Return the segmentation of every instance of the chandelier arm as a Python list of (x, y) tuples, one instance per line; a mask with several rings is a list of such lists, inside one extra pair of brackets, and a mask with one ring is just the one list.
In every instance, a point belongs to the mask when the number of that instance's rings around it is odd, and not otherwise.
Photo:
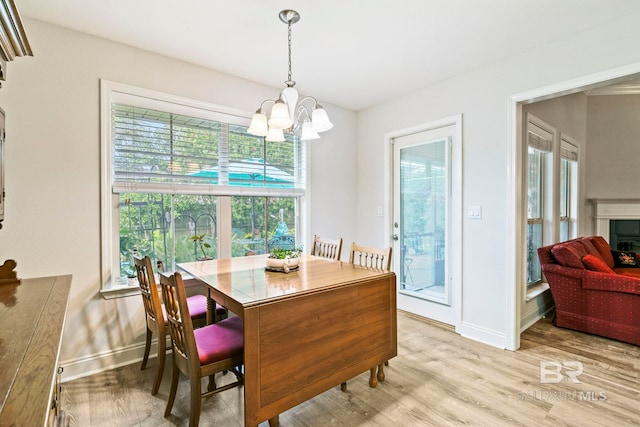
[(274, 105), (276, 101), (274, 100), (268, 100), (270, 99), (263, 101), (260, 106), (260, 108), (255, 112), (259, 113), (263, 113), (264, 107), (266, 103), (274, 103)]
[(311, 115), (309, 114), (309, 110), (303, 105), (299, 102), (297, 109), (295, 121), (296, 124), (298, 124), (303, 114), (307, 114), (306, 115), (307, 118), (311, 119)]
[(311, 100), (313, 103), (313, 107), (314, 109), (319, 106), (319, 104), (315, 97), (309, 96), (304, 96), (298, 103), (298, 105), (300, 105), (304, 102), (308, 100)]

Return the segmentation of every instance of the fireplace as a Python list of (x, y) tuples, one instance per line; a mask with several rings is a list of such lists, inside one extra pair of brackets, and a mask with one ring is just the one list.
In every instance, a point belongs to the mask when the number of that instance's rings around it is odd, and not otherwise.
[(640, 252), (640, 199), (591, 199), (594, 206), (595, 234), (603, 236), (610, 244), (613, 249), (626, 250)]
[(612, 219), (610, 222), (610, 238), (609, 242), (611, 247), (618, 250), (640, 252), (640, 220), (626, 219), (623, 220), (619, 219)]

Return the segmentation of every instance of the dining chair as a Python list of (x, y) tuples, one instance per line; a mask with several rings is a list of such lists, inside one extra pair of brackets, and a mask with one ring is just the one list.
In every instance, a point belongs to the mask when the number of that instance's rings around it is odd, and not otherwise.
[[(173, 351), (173, 363), (171, 387), (164, 415), (166, 418), (170, 415), (175, 399), (180, 371), (189, 378), (190, 388), (190, 406), (189, 427), (196, 427), (199, 422), (202, 398), (243, 384), (243, 375), (241, 370), (243, 363), (243, 322), (241, 318), (234, 316), (194, 330), (181, 274), (177, 272), (172, 274), (160, 273), (160, 283), (165, 304)], [(213, 377), (215, 373), (232, 371), (236, 377), (235, 381), (220, 387), (216, 386)], [(202, 378), (210, 377), (209, 390), (202, 393)]]
[[(166, 349), (167, 351), (166, 340), (168, 333), (166, 329), (167, 324), (164, 304), (161, 303), (159, 291), (149, 256), (142, 257), (134, 256), (134, 262), (144, 307), (147, 326), (145, 348), (141, 366), (141, 370), (145, 369), (148, 361), (153, 333), (157, 335), (158, 349), (158, 364), (152, 390), (152, 395), (156, 395), (160, 385), (164, 368)], [(205, 322), (207, 309), (207, 298), (203, 295), (195, 295), (187, 298), (192, 318)], [(220, 306), (216, 306), (216, 317), (226, 317), (226, 310)]]
[[(362, 246), (353, 242), (350, 248), (349, 263), (364, 267), (385, 270), (391, 270), (391, 263), (392, 247), (384, 248), (378, 248)], [(381, 382), (385, 379), (384, 369), (384, 365), (388, 365), (388, 361), (385, 361), (384, 364), (378, 365), (376, 375), (376, 367), (371, 368), (370, 373), (370, 378), (369, 383), (371, 387), (376, 387), (377, 383), (376, 379)], [(344, 382), (341, 385), (341, 390), (346, 391), (348, 383)]]
[(358, 245), (355, 242), (351, 244), (350, 250), (349, 263), (371, 268), (386, 270), (390, 270), (391, 264), (392, 247), (382, 249)]
[(340, 260), (341, 253), (342, 247), (342, 238), (336, 239), (323, 238), (316, 235), (314, 235), (313, 241), (311, 249), (311, 255), (318, 256), (334, 260)]

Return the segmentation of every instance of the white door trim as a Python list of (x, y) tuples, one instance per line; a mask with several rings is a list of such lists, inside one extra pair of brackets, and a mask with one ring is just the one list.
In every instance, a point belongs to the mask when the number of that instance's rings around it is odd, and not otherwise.
[(525, 238), (524, 215), (522, 207), (522, 150), (522, 133), (521, 129), (522, 115), (522, 103), (529, 102), (534, 102), (570, 94), (600, 86), (605, 82), (609, 84), (626, 80), (632, 75), (640, 74), (640, 62), (627, 65), (520, 93), (509, 96), (508, 103), (508, 137), (507, 158), (508, 170), (507, 177), (508, 181), (507, 250), (507, 279), (511, 286), (507, 285), (505, 294), (507, 311), (506, 316), (506, 350), (516, 350), (520, 347), (521, 315), (524, 300), (523, 284), (525, 279), (524, 264), (524, 246)]
[[(462, 254), (462, 184), (463, 180), (462, 161), (462, 147), (463, 143), (462, 126), (462, 114), (452, 116), (406, 128), (385, 133), (385, 159), (384, 180), (386, 184), (384, 190), (384, 219), (387, 241), (391, 246), (391, 239), (394, 232), (393, 224), (393, 139), (403, 136), (450, 126), (455, 126), (454, 140), (451, 149), (451, 223), (450, 244), (449, 253)], [(452, 291), (452, 304), (454, 312), (454, 326), (457, 332), (461, 322), (462, 292), (463, 287), (462, 276), (462, 255), (450, 257), (450, 268)]]

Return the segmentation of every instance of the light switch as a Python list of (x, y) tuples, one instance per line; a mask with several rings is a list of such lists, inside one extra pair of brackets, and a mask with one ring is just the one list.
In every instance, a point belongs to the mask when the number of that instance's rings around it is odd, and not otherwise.
[(468, 218), (471, 219), (481, 219), (482, 217), (482, 207), (479, 205), (475, 206), (469, 206), (468, 209)]
[(378, 217), (382, 217), (383, 215), (383, 210), (382, 206), (378, 206), (377, 209), (377, 215)]

